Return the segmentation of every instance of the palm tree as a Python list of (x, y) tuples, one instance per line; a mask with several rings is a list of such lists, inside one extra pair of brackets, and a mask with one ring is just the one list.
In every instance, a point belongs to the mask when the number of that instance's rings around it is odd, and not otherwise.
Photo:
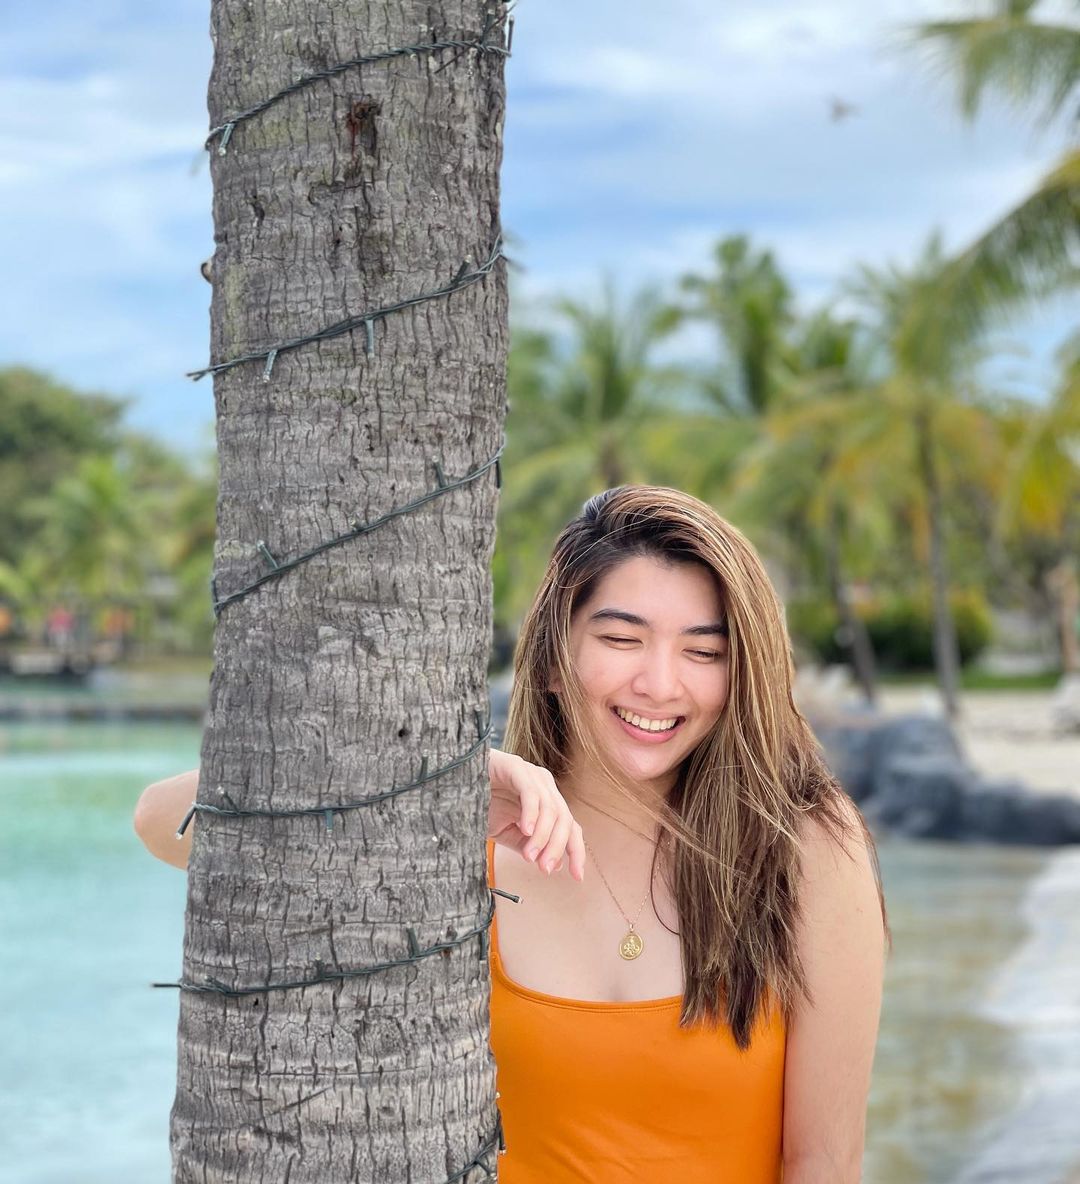
[(0, 367), (0, 559), (11, 567), (18, 566), (20, 555), (31, 536), (23, 512), (33, 499), (46, 496), (59, 477), (69, 474), (78, 460), (85, 455), (107, 456), (116, 451), (122, 417), (130, 400), (117, 399), (101, 394), (81, 392), (56, 381), (46, 374), (23, 366)]
[(791, 369), (783, 395), (760, 421), (758, 438), (742, 453), (723, 496), (729, 513), (769, 539), (770, 552), (786, 555), (787, 566), (823, 580), (839, 621), (843, 643), (849, 649), (853, 673), (868, 703), (876, 702), (876, 663), (866, 626), (855, 611), (849, 589), (851, 568), (858, 564), (867, 575), (866, 563), (887, 548), (892, 531), (888, 510), (901, 496), (892, 486), (899, 475), (895, 467), (881, 468), (878, 445), (885, 437), (873, 423), (879, 410), (860, 344), (858, 323), (826, 306), (810, 315), (795, 331), (791, 345)]
[[(848, 438), (850, 426), (861, 427), (858, 416), (851, 415), (854, 398), (865, 397), (868, 380), (859, 351), (857, 321), (839, 318), (827, 307), (810, 317), (802, 328), (796, 350), (798, 387), (802, 396), (791, 412), (796, 421), (785, 429), (799, 431), (799, 412), (805, 405), (821, 414), (819, 423), (826, 430), (806, 433), (818, 440), (821, 454), (817, 469), (818, 479), (806, 503), (807, 517), (824, 535), (824, 555), (828, 588), (834, 604), (844, 646), (850, 653), (852, 670), (868, 704), (873, 705), (877, 698), (876, 662), (867, 626), (854, 608), (849, 589), (846, 555), (851, 534), (877, 511), (882, 499), (880, 485), (869, 498), (864, 483), (852, 483), (851, 474), (866, 475), (864, 443), (858, 439), (845, 450), (840, 443)], [(776, 412), (777, 419), (786, 418), (783, 407)]]
[[(783, 406), (792, 394), (798, 366), (798, 325), (792, 289), (770, 250), (754, 246), (746, 235), (737, 234), (719, 240), (712, 249), (713, 269), (707, 274), (690, 272), (679, 278), (680, 299), (675, 307), (678, 325), (694, 322), (712, 327), (718, 349), (717, 360), (695, 374), (695, 386), (716, 414), (711, 422), (672, 425), (678, 436), (672, 451), (698, 460), (690, 469), (704, 498), (720, 501), (728, 497), (761, 449), (769, 450), (765, 424), (769, 416)], [(758, 521), (770, 532), (773, 557), (783, 556), (788, 578), (795, 579), (799, 567), (808, 561), (802, 502), (792, 502), (781, 496)]]
[(1062, 377), (1047, 404), (1034, 411), (1028, 406), (1014, 421), (1014, 443), (993, 532), (1000, 546), (1005, 539), (1026, 541), (1029, 552), (1037, 549), (1041, 567), (1035, 582), (1049, 591), (1057, 606), (1059, 642), (1064, 673), (1073, 673), (1080, 669), (1080, 656), (1077, 652), (1077, 593), (1076, 556), (1080, 548), (1080, 332), (1058, 351)]
[[(392, 3), (387, 0), (212, 0), (214, 60), (209, 92), (216, 253), (212, 260), (211, 346), (220, 466), (213, 593), (218, 614), (189, 873), (180, 1009), (177, 1089), (170, 1122), (175, 1182), (464, 1180), (474, 1165), (494, 1166), (497, 1116), (486, 1014), (487, 965), (482, 936), (491, 904), (485, 880), (487, 656), (491, 633), (490, 571), (505, 390), (507, 292), (499, 225), (499, 169), (504, 108), (505, 10), (478, 2)], [(410, 47), (411, 51), (345, 68), (342, 58)]]
[[(969, 331), (1020, 303), (1076, 284), (1080, 271), (1076, 264), (1080, 233), (1080, 120), (1076, 119), (1080, 92), (1080, 26), (1059, 15), (1038, 19), (1038, 0), (997, 0), (989, 17), (925, 22), (908, 30), (911, 43), (934, 50), (941, 65), (957, 79), (961, 111), (968, 120), (973, 119), (986, 95), (994, 90), (1025, 110), (1032, 110), (1043, 128), (1060, 122), (1064, 115), (1069, 144), (1032, 192), (959, 254), (944, 279), (951, 318)], [(1016, 525), (1017, 489), (1023, 484), (1028, 505), (1053, 501), (1053, 467), (1035, 467), (1033, 457), (1054, 450), (1044, 432), (1044, 426), (1061, 420), (1060, 406), (1036, 417), (1012, 466), (1011, 493), (992, 537), (998, 546), (1008, 520)], [(1065, 666), (1075, 661), (1075, 623), (1072, 619), (1060, 623)], [(1057, 598), (1060, 612), (1069, 614), (1074, 577), (1059, 563), (1064, 592)]]
[(681, 277), (678, 287), (687, 299), (680, 304), (678, 319), (702, 321), (715, 327), (722, 359), (715, 376), (705, 389), (716, 404), (732, 415), (766, 415), (780, 395), (790, 374), (790, 354), (789, 335), (794, 325), (793, 293), (770, 251), (754, 249), (746, 235), (732, 235), (717, 242), (713, 249), (714, 272), (706, 275), (691, 272)]
[[(961, 453), (979, 440), (988, 418), (977, 405), (977, 390), (969, 380), (979, 353), (978, 340), (961, 335), (954, 321), (952, 333), (939, 332), (940, 325), (949, 319), (948, 287), (941, 284), (941, 276), (952, 264), (943, 251), (940, 233), (932, 233), (920, 257), (906, 270), (890, 264), (877, 269), (863, 264), (845, 289), (870, 316), (868, 323), (887, 373), (876, 389), (901, 464), (909, 464), (920, 485), (933, 609), (933, 650), (946, 713), (951, 720), (958, 716), (959, 652), (948, 596), (950, 580), (945, 536), (946, 524), (944, 456), (950, 455), (944, 444), (949, 440)], [(997, 457), (995, 443), (983, 443)]]
[(73, 594), (87, 610), (138, 595), (149, 571), (149, 550), (152, 540), (129, 475), (115, 456), (90, 455), (79, 460), (72, 472), (59, 478), (47, 495), (27, 500), (24, 511), (32, 527), (32, 542), (23, 555), (22, 570), (43, 597)]
[(1076, 251), (1080, 244), (1080, 147), (1076, 114), (1080, 95), (1080, 25), (1057, 19), (1037, 20), (1038, 0), (994, 0), (991, 16), (931, 21), (909, 27), (905, 39), (909, 45), (930, 50), (958, 83), (960, 108), (967, 119), (973, 119), (988, 92), (995, 91), (1022, 107), (1037, 108), (1039, 121), (1048, 126), (1066, 115), (1071, 143), (1031, 192), (956, 257), (941, 279), (948, 293), (943, 305), (970, 335), (991, 316), (1012, 308), (1019, 302), (1077, 283)]
[(655, 288), (647, 285), (620, 302), (611, 275), (604, 276), (596, 303), (560, 297), (549, 303), (559, 329), (545, 332), (534, 327), (516, 331), (510, 365), (510, 413), (508, 419), (507, 472), (513, 474), (500, 506), (499, 544), (509, 570), (504, 583), (508, 613), (515, 619), (525, 606), (524, 598), (539, 578), (544, 550), (554, 534), (592, 492), (629, 481), (658, 479), (652, 438), (666, 423), (682, 417), (678, 396), (690, 386), (686, 370), (674, 364), (663, 365), (654, 360), (658, 345), (674, 330), (677, 316)]

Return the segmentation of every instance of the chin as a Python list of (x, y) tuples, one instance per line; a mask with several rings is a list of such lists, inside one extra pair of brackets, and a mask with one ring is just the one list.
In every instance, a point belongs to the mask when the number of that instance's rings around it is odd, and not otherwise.
[(622, 767), (638, 776), (653, 779), (675, 773), (685, 758), (685, 754), (675, 755), (645, 752), (637, 753), (623, 751), (617, 754), (616, 758)]

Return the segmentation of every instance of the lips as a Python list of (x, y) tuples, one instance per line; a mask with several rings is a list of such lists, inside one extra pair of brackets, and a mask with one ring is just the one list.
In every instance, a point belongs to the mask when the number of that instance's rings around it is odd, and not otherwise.
[(686, 722), (685, 717), (677, 717), (679, 722), (668, 730), (660, 732), (653, 732), (645, 731), (636, 727), (618, 715), (613, 706), (611, 713), (617, 721), (626, 734), (644, 743), (663, 743), (675, 736)]

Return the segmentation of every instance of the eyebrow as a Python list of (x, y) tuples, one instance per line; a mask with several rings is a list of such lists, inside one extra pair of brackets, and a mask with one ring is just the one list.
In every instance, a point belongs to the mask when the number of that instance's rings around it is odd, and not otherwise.
[[(651, 629), (650, 623), (638, 615), (614, 608), (604, 608), (590, 614), (589, 621), (618, 620), (634, 626)], [(686, 628), (681, 631), (681, 635), (715, 635), (728, 636), (728, 626), (726, 621), (709, 624), (692, 626)]]

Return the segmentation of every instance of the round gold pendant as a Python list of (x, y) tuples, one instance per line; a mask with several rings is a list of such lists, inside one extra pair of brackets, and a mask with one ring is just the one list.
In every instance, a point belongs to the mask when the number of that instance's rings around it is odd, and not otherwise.
[(635, 959), (642, 953), (644, 946), (642, 938), (634, 931), (630, 930), (621, 941), (619, 949), (620, 956), (625, 960), (631, 960)]

